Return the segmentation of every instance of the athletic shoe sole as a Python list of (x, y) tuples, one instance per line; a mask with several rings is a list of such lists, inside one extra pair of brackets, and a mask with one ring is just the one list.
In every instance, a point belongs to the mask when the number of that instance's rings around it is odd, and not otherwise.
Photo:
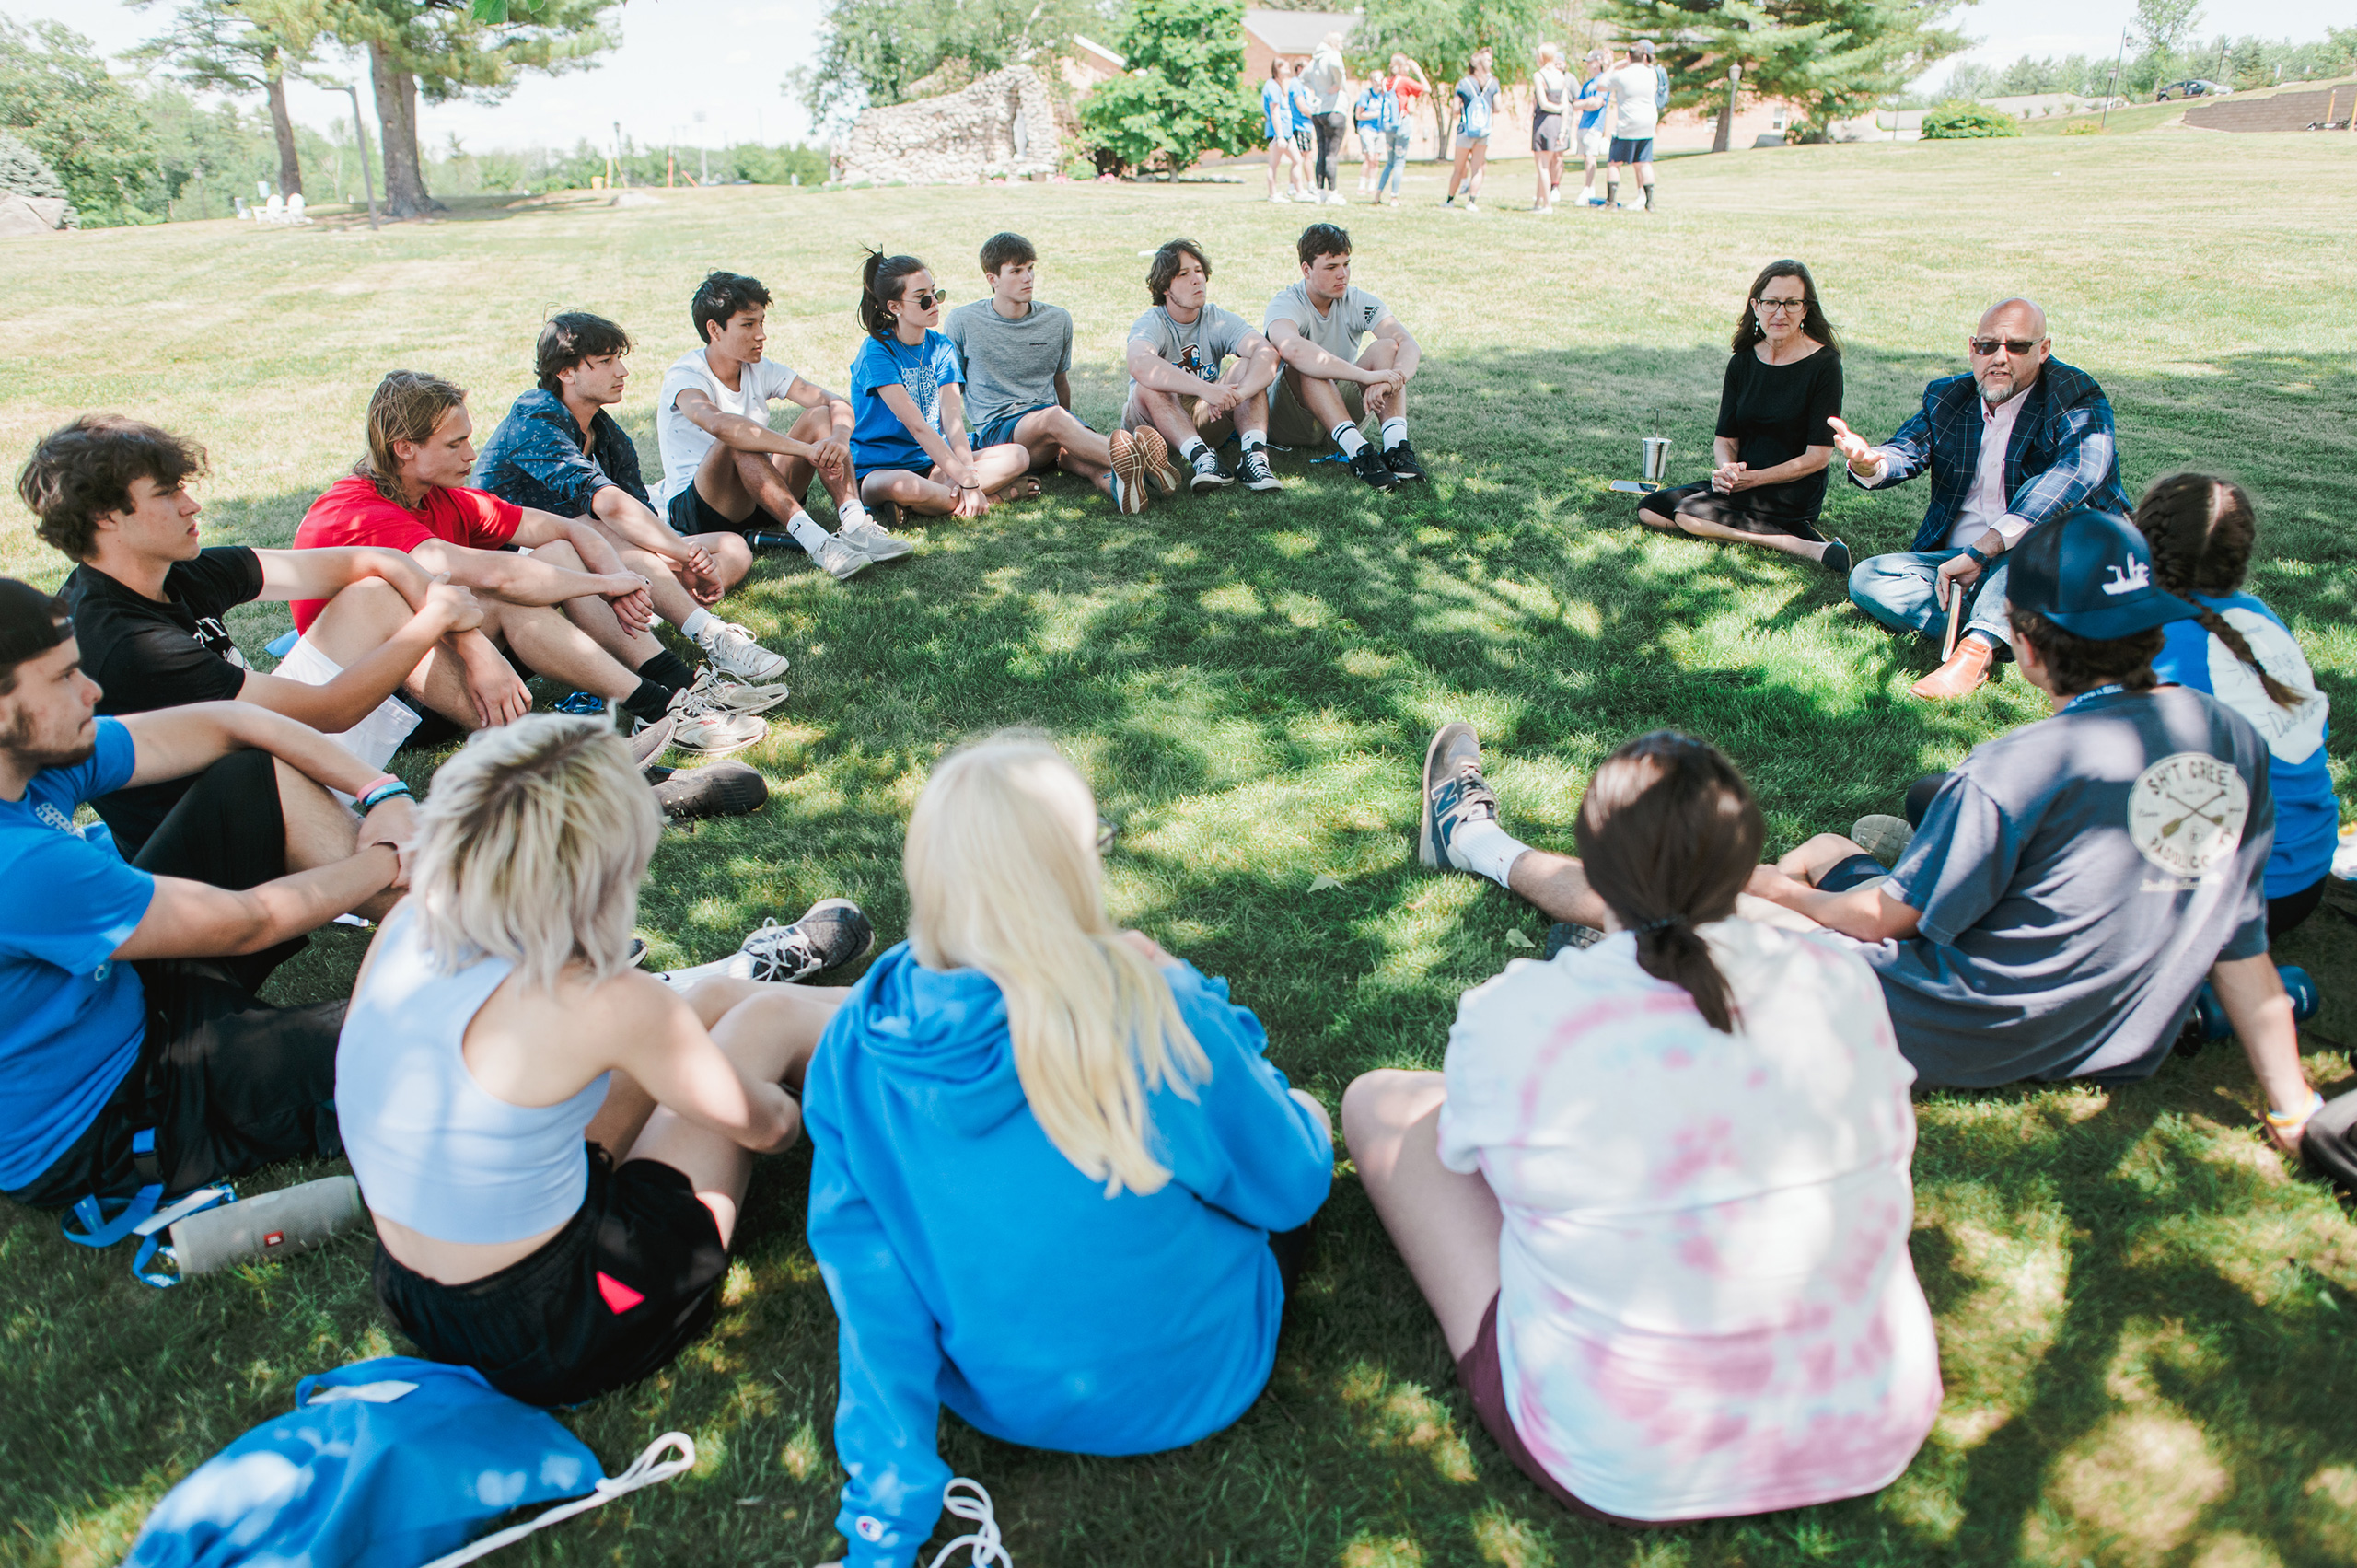
[(1451, 721), (1436, 730), (1428, 747), (1422, 775), (1419, 860), (1427, 868), (1446, 868), (1439, 851), (1432, 796), (1434, 783), (1434, 771), (1447, 744), (1455, 738), (1457, 732), (1473, 733), (1471, 726), (1463, 721)]
[(654, 787), (655, 796), (668, 820), (679, 822), (711, 818), (746, 815), (760, 809), (769, 798), (768, 784), (758, 771), (739, 762), (722, 762), (707, 767), (681, 770)]
[(763, 683), (759, 686), (745, 682), (728, 681), (709, 692), (704, 699), (710, 711), (725, 714), (761, 715), (788, 701), (791, 692), (784, 683)]
[(1116, 498), (1118, 508), (1124, 514), (1133, 515), (1144, 510), (1146, 501), (1146, 459), (1142, 442), (1131, 432), (1116, 430), (1109, 438), (1111, 470), (1121, 487)]
[(1887, 868), (1894, 866), (1910, 844), (1914, 830), (1904, 818), (1882, 814), (1863, 816), (1853, 823), (1850, 838), (1864, 852)]
[(1143, 470), (1145, 478), (1166, 495), (1178, 494), (1186, 477), (1173, 464), (1167, 443), (1159, 431), (1150, 426), (1144, 426), (1130, 433), (1141, 454)]

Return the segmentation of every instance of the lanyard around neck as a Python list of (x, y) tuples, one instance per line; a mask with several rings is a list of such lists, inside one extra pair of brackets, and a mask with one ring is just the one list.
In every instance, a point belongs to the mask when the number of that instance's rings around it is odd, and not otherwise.
[(2106, 684), (2073, 696), (2066, 702), (2062, 712), (2066, 713), (2083, 703), (2123, 691), (2125, 688), (2122, 683), (2114, 682)]

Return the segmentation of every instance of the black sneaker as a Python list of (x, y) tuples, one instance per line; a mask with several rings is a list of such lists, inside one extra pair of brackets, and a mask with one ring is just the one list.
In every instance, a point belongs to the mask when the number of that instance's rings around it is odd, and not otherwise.
[(792, 924), (781, 926), (770, 918), (745, 937), (739, 951), (751, 961), (750, 978), (766, 982), (789, 983), (806, 981), (857, 960), (873, 947), (874, 928), (859, 907), (847, 899), (821, 899)]
[(1605, 939), (1608, 934), (1601, 930), (1575, 923), (1562, 922), (1551, 925), (1547, 935), (1543, 949), (1545, 958), (1550, 961), (1566, 948), (1584, 949), (1591, 947)]
[(1448, 846), (1462, 821), (1498, 819), (1497, 798), (1480, 772), (1480, 750), (1477, 733), (1468, 722), (1453, 721), (1439, 727), (1429, 745), (1423, 777), (1419, 856), (1423, 866), (1466, 869), (1448, 854)]
[(1251, 490), (1267, 492), (1283, 489), (1283, 482), (1273, 473), (1265, 447), (1256, 447), (1244, 450), (1237, 462), (1235, 476)]
[(1193, 457), (1190, 489), (1197, 494), (1225, 487), (1234, 482), (1233, 477), (1222, 469), (1216, 456), (1208, 447)]
[(1384, 464), (1402, 482), (1427, 482), (1428, 476), (1408, 441), (1404, 438), (1397, 444), (1384, 450), (1381, 455)]
[(669, 822), (679, 823), (701, 819), (749, 814), (765, 805), (769, 793), (764, 778), (756, 769), (737, 761), (721, 761), (707, 766), (673, 772), (654, 786), (655, 798)]
[(1349, 459), (1348, 467), (1352, 473), (1377, 490), (1387, 493), (1396, 489), (1400, 482), (1399, 478), (1386, 463), (1372, 443), (1362, 446), (1357, 454)]

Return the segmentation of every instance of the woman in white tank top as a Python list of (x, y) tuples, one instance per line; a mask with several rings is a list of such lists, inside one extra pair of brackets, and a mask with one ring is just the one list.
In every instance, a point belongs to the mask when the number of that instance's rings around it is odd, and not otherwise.
[[(708, 1323), (755, 1155), (789, 1147), (801, 1130), (794, 1086), (842, 992), (720, 978), (680, 996), (628, 963), (638, 888), (660, 832), (660, 819), (621, 739), (600, 720), (537, 714), (477, 735), (436, 775), (421, 819), (411, 895), (389, 915), (361, 971), (337, 1050), (337, 1101), (346, 1148), (380, 1237), (375, 1283), (389, 1312), (427, 1356), (474, 1366), (505, 1393), (541, 1405), (575, 1404), (666, 1365)], [(853, 911), (842, 962), (865, 948), (866, 923)]]

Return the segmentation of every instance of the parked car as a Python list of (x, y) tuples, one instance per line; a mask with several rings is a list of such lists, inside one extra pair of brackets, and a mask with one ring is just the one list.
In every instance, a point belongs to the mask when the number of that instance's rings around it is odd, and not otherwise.
[(2185, 79), (2160, 87), (2155, 96), (2155, 101), (2167, 101), (2173, 99), (2223, 96), (2230, 94), (2233, 89), (2227, 86), (2201, 79)]

